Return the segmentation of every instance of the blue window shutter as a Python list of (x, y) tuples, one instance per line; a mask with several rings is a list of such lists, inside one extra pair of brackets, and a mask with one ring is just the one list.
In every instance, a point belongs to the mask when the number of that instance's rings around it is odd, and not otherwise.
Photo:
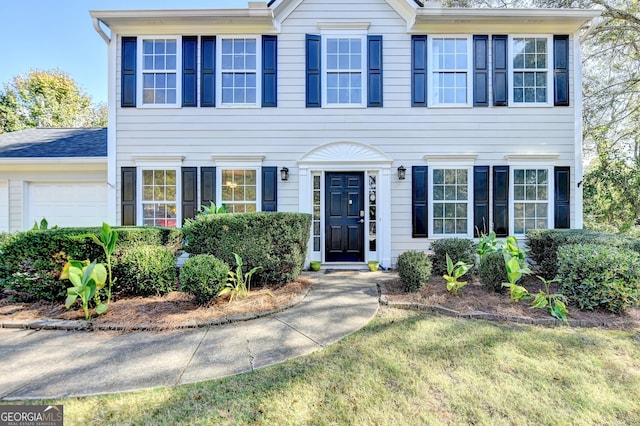
[(411, 88), (412, 92), (411, 105), (427, 107), (427, 35), (412, 35), (412, 46), (411, 67), (412, 71), (411, 80)]
[(201, 205), (208, 206), (212, 203), (216, 203), (216, 167), (201, 167), (200, 171), (201, 193)]
[(412, 235), (414, 238), (419, 237), (428, 237), (428, 166), (412, 166)]
[(215, 107), (215, 100), (216, 96), (215, 87), (215, 68), (216, 46), (216, 36), (203, 36), (201, 39), (201, 71), (200, 94), (200, 107)]
[(262, 35), (262, 107), (277, 107), (277, 36), (269, 35)]
[(277, 167), (262, 167), (262, 211), (269, 212), (277, 212), (277, 178), (278, 176)]
[(570, 167), (555, 167), (554, 172), (554, 224), (555, 228), (570, 228)]
[(182, 107), (197, 107), (197, 52), (198, 36), (183, 36), (182, 41), (183, 68), (182, 71)]
[(182, 167), (181, 171), (182, 205), (182, 224), (187, 218), (191, 219), (194, 218), (196, 213), (199, 209), (197, 202), (197, 167)]
[(569, 35), (554, 35), (554, 106), (570, 106), (569, 95)]
[(494, 230), (497, 237), (505, 237), (509, 235), (509, 166), (493, 166), (493, 218)]
[(508, 39), (506, 35), (495, 35), (492, 37), (493, 41), (493, 106), (508, 106)]
[(367, 39), (368, 52), (367, 53), (367, 79), (368, 77), (367, 86), (368, 93), (367, 106), (370, 107), (383, 107), (383, 41), (381, 35), (369, 35)]
[(135, 226), (137, 221), (136, 212), (136, 206), (137, 202), (136, 197), (136, 180), (137, 176), (136, 167), (121, 167), (121, 226)]
[(321, 107), (321, 36), (308, 34), (306, 36), (306, 107)]
[(488, 35), (473, 35), (473, 58), (474, 62), (473, 83), (473, 106), (489, 106), (488, 85)]
[(136, 52), (137, 46), (137, 37), (122, 37), (121, 56), (121, 107), (136, 107), (136, 66), (137, 56)]
[(488, 234), (490, 225), (489, 216), (489, 166), (474, 166), (474, 237), (479, 237), (483, 234)]

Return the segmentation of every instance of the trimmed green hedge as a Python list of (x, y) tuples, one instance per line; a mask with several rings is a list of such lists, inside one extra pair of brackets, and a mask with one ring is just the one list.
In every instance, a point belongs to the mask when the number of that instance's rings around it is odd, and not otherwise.
[[(65, 228), (19, 232), (10, 236), (2, 246), (0, 274), (0, 285), (17, 291), (31, 294), (38, 299), (54, 301), (64, 300), (69, 282), (58, 279), (63, 266), (69, 258), (77, 260), (92, 260), (105, 261), (103, 249), (87, 238), (81, 241), (73, 238), (83, 234), (92, 233), (99, 237), (100, 228)], [(121, 227), (112, 229), (118, 231), (118, 237), (114, 262), (123, 250), (140, 243), (165, 246), (175, 254), (181, 248), (182, 234), (181, 229), (148, 227)]]
[(222, 260), (233, 267), (235, 263), (234, 252), (242, 258), (246, 271), (258, 266), (263, 268), (254, 275), (253, 282), (257, 285), (274, 285), (287, 283), (297, 278), (301, 273), (306, 256), (307, 244), (310, 236), (311, 214), (280, 212), (259, 212), (257, 213), (198, 215), (195, 219), (187, 220), (183, 228), (186, 240), (185, 250), (191, 254), (210, 254)]
[(455, 262), (462, 261), (468, 264), (475, 264), (475, 250), (474, 241), (470, 239), (458, 238), (444, 238), (442, 239), (432, 241), (430, 246), (434, 253), (431, 259), (433, 266), (433, 274), (439, 276), (446, 275), (447, 271), (446, 254), (448, 253), (454, 264)]
[(176, 289), (178, 276), (175, 256), (170, 249), (164, 246), (138, 243), (122, 250), (113, 266), (113, 273), (116, 280), (113, 290), (115, 294), (122, 296), (160, 296)]
[(400, 278), (403, 284), (405, 290), (413, 292), (417, 291), (429, 282), (432, 274), (432, 260), (423, 251), (417, 251), (411, 250), (402, 253), (398, 258), (396, 267)]
[(640, 240), (635, 238), (581, 229), (550, 229), (548, 230), (531, 230), (526, 233), (526, 237), (527, 245), (530, 249), (529, 256), (536, 262), (539, 274), (548, 279), (555, 277), (558, 271), (558, 248), (565, 245), (576, 244), (594, 244), (612, 247), (617, 247), (634, 251), (640, 253)]
[(193, 294), (196, 298), (197, 303), (204, 305), (218, 298), (218, 294), (224, 287), (227, 281), (230, 269), (227, 264), (211, 255), (204, 254), (189, 257), (182, 266), (180, 273), (181, 290)]
[(480, 260), (478, 270), (480, 283), (488, 289), (495, 292), (502, 292), (506, 289), (501, 285), (508, 281), (503, 251), (493, 251), (485, 254)]
[(635, 252), (620, 248), (603, 245), (589, 244), (585, 245), (569, 245), (561, 246), (558, 250), (558, 276), (560, 283), (559, 292), (565, 295), (570, 303), (577, 305), (581, 309), (591, 310), (595, 308), (602, 307), (614, 313), (622, 313), (628, 308), (640, 305), (640, 255)]

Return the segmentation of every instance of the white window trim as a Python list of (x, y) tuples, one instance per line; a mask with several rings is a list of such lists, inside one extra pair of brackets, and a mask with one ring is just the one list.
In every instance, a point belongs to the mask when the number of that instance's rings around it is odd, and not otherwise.
[[(136, 106), (139, 108), (159, 108), (163, 109), (170, 108), (182, 108), (182, 37), (174, 35), (164, 35), (162, 36), (139, 36), (137, 42), (136, 62), (137, 60), (136, 73), (136, 94), (137, 98)], [(145, 104), (143, 97), (143, 76), (144, 72), (143, 65), (143, 42), (146, 40), (155, 40), (158, 39), (176, 39), (176, 103), (170, 104)]]
[(220, 206), (225, 203), (222, 200), (222, 170), (256, 170), (256, 212), (262, 211), (262, 157), (249, 158), (235, 160), (230, 158), (228, 159), (215, 161), (216, 169), (216, 205)]
[[(554, 96), (553, 67), (554, 61), (553, 36), (548, 34), (519, 34), (517, 35), (510, 35), (508, 38), (508, 89), (509, 90), (508, 97), (510, 107), (554, 107)], [(513, 91), (514, 87), (513, 77), (514, 71), (513, 65), (514, 53), (514, 48), (513, 46), (515, 38), (519, 39), (524, 38), (547, 38), (547, 102), (543, 103), (539, 102), (522, 102), (518, 103), (514, 101)]]
[[(427, 68), (428, 72), (427, 79), (427, 89), (428, 99), (427, 103), (429, 107), (442, 108), (461, 108), (473, 106), (473, 50), (472, 37), (467, 35), (445, 34), (440, 34), (427, 37), (428, 46), (427, 51)], [(435, 70), (433, 64), (433, 42), (434, 38), (441, 39), (445, 38), (466, 39), (467, 43), (467, 66), (466, 70), (467, 76), (467, 103), (435, 103), (433, 100), (433, 95), (435, 92), (433, 85), (433, 77)]]
[[(366, 29), (357, 29), (347, 30), (349, 29), (335, 30), (323, 29), (321, 33), (321, 88), (322, 108), (367, 108), (367, 95), (368, 91), (367, 84), (367, 64), (368, 60), (367, 37), (368, 33)], [(361, 64), (361, 102), (350, 104), (335, 104), (327, 102), (327, 77), (328, 71), (326, 67), (327, 61), (327, 42), (328, 38), (361, 38), (361, 44), (362, 59)]]
[[(215, 74), (216, 82), (216, 108), (260, 108), (262, 104), (262, 47), (261, 36), (253, 35), (216, 35), (216, 42)], [(230, 39), (254, 39), (256, 42), (256, 103), (251, 103), (235, 104), (222, 102), (222, 41)]]
[(555, 186), (554, 177), (554, 166), (544, 165), (533, 163), (529, 163), (525, 164), (513, 164), (509, 166), (509, 229), (512, 231), (511, 234), (519, 238), (523, 238), (527, 233), (515, 233), (515, 205), (516, 201), (514, 198), (515, 170), (528, 169), (543, 170), (547, 170), (548, 178), (548, 185), (547, 192), (548, 196), (547, 223), (547, 229), (553, 229), (554, 225), (554, 212), (555, 208), (554, 201), (554, 190)]
[[(429, 222), (430, 238), (436, 239), (451, 238), (473, 238), (473, 228), (474, 224), (473, 215), (473, 194), (474, 182), (473, 165), (465, 164), (453, 164), (448, 162), (444, 163), (434, 163), (430, 162), (428, 166), (428, 182), (429, 186), (428, 191), (428, 218)], [(433, 173), (435, 169), (466, 169), (468, 174), (467, 222), (467, 232), (464, 234), (441, 234), (435, 233), (435, 229), (433, 225), (434, 217), (433, 207), (435, 202), (439, 202), (439, 200), (433, 200), (433, 183), (434, 185)]]
[(181, 191), (182, 187), (181, 178), (181, 164), (177, 164), (172, 161), (168, 161), (164, 162), (136, 162), (136, 208), (137, 212), (136, 217), (136, 222), (138, 226), (143, 226), (144, 222), (143, 211), (143, 170), (174, 170), (176, 173), (176, 228), (180, 228), (182, 224), (182, 195)]

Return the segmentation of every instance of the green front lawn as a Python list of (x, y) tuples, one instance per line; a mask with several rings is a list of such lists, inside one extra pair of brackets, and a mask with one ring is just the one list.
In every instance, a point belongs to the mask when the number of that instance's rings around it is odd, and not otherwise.
[(145, 424), (260, 424), (264, 425), (339, 424), (369, 425), (457, 424), (517, 425), (574, 424), (640, 424), (640, 333), (596, 329), (552, 328), (456, 319), (384, 308), (378, 317), (362, 330), (327, 348), (310, 355), (248, 374), (198, 384), (133, 393), (43, 402), (64, 404), (65, 420), (68, 425)]

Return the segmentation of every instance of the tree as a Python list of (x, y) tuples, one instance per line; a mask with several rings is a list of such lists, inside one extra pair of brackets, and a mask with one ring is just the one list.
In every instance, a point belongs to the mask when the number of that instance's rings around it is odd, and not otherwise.
[(26, 74), (14, 77), (12, 81), (4, 85), (4, 91), (0, 91), (0, 133), (35, 127), (101, 127), (106, 125), (107, 119), (107, 110), (105, 104), (93, 105), (91, 97), (82, 91), (70, 75), (58, 69), (49, 71), (33, 70)]

